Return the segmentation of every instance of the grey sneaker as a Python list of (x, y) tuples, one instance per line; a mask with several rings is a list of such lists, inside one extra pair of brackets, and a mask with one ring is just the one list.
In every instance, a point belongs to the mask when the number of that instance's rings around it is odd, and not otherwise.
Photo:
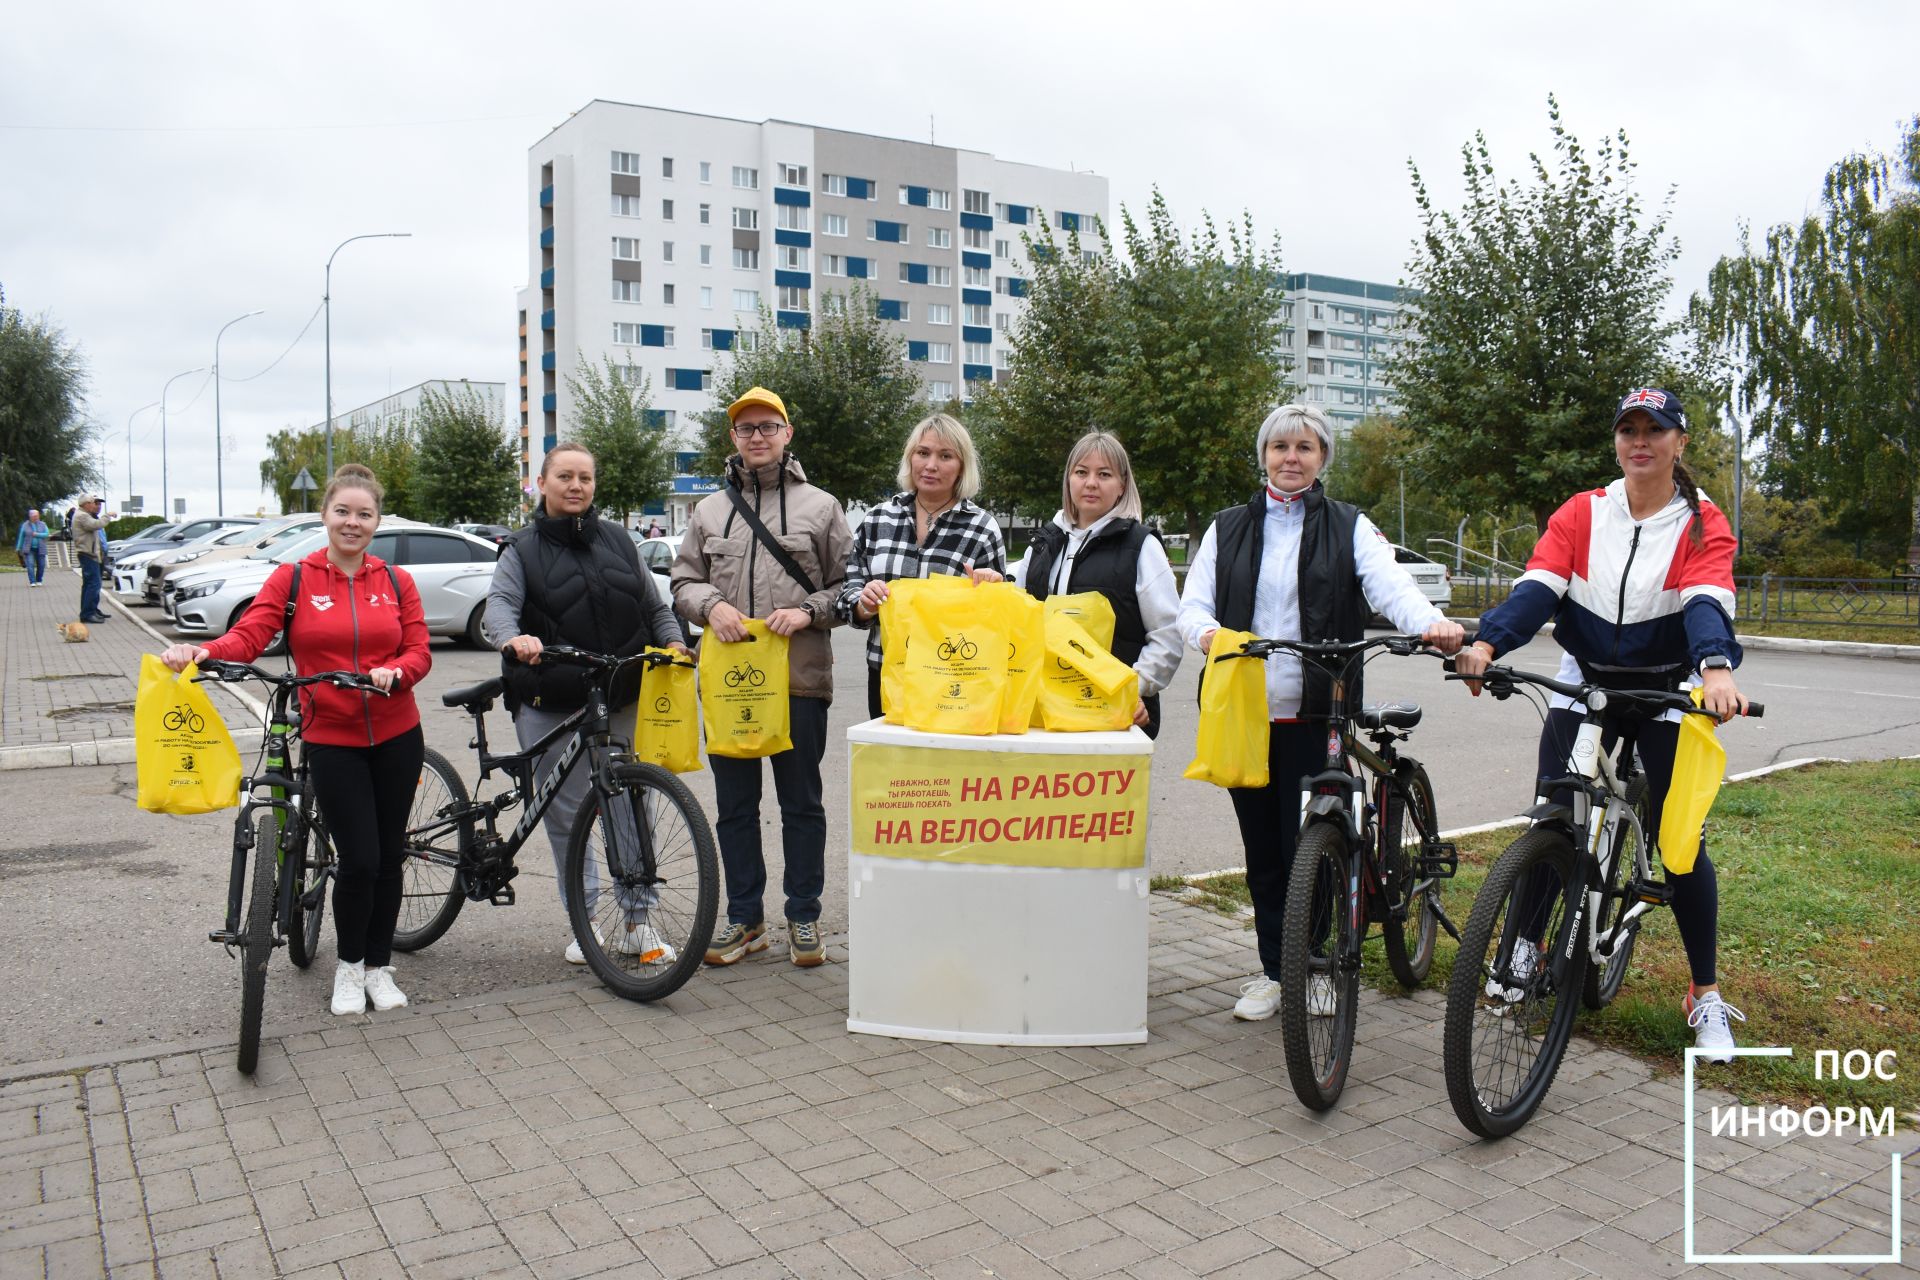
[(767, 948), (771, 942), (766, 936), (765, 921), (750, 925), (728, 922), (712, 939), (705, 956), (705, 963), (709, 965), (730, 965), (736, 963), (747, 955)]
[(790, 957), (793, 964), (800, 967), (812, 967), (824, 963), (824, 949), (820, 939), (817, 921), (788, 922)]

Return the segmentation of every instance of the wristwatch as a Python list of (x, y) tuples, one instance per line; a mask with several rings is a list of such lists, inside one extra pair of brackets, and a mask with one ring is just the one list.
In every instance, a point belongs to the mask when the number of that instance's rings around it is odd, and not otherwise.
[(802, 611), (806, 613), (811, 623), (818, 620), (818, 614), (817, 607), (811, 599), (803, 601), (798, 607)]
[(1703, 676), (1706, 671), (1714, 669), (1730, 670), (1732, 666), (1730, 658), (1723, 654), (1712, 654), (1702, 659), (1698, 668)]

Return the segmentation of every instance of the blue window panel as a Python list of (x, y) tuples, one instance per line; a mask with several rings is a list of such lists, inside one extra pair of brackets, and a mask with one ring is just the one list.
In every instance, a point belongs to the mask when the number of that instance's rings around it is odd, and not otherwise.
[(674, 456), (675, 475), (694, 475), (693, 469), (700, 455), (697, 451), (677, 451)]
[(850, 177), (846, 178), (847, 198), (866, 200), (871, 197), (873, 184), (869, 179)]
[(783, 229), (775, 229), (775, 245), (808, 248), (812, 247), (812, 238), (811, 233), (807, 232)]
[(963, 341), (969, 343), (990, 343), (993, 339), (993, 334), (990, 328), (983, 326), (962, 326)]
[(907, 205), (921, 207), (927, 207), (929, 203), (929, 188), (909, 185), (905, 188)]
[(1018, 205), (1006, 205), (1006, 219), (1009, 224), (1020, 225), (1029, 224), (1031, 213), (1030, 207)]
[(544, 412), (555, 412), (557, 409), (557, 394), (550, 392), (545, 394), (542, 399), (542, 407)]
[(846, 257), (845, 262), (846, 274), (849, 279), (865, 279), (870, 278), (870, 261), (863, 257)]
[(991, 231), (993, 227), (993, 220), (989, 215), (963, 212), (960, 216), (960, 224), (963, 229), (970, 229)]
[(1055, 247), (1050, 245), (1037, 243), (1030, 246), (1029, 251), (1030, 257), (1037, 262), (1046, 262), (1054, 260), (1057, 255)]
[(985, 269), (991, 267), (991, 258), (988, 254), (975, 251), (962, 251), (962, 263), (964, 267)]
[(667, 410), (651, 409), (643, 410), (643, 425), (652, 428), (664, 428), (667, 423)]
[(987, 381), (992, 381), (993, 371), (991, 366), (978, 364), (964, 364), (963, 369), (963, 379), (968, 382)]
[(682, 391), (699, 391), (703, 389), (703, 371), (696, 369), (667, 369), (667, 375), (671, 389)]
[(556, 353), (552, 351), (542, 353), (540, 364), (542, 370), (550, 372), (556, 370)]
[(1076, 232), (1081, 229), (1079, 214), (1070, 212), (1061, 212), (1057, 215), (1061, 231)]
[(553, 330), (555, 327), (555, 311), (550, 309), (543, 312), (541, 316), (540, 325), (543, 330)]
[(897, 321), (901, 319), (902, 304), (899, 300), (879, 299), (876, 303), (876, 316), (881, 319)]
[(640, 328), (642, 346), (665, 347), (664, 326), (642, 324)]
[(550, 184), (541, 189), (539, 200), (540, 207), (552, 207), (554, 196), (554, 186)]
[(811, 329), (811, 318), (809, 312), (781, 310), (776, 313), (777, 327), (789, 329)]
[(906, 224), (902, 223), (882, 220), (876, 220), (875, 229), (875, 239), (880, 242), (901, 243), (906, 243)]
[(713, 329), (711, 333), (712, 348), (717, 351), (732, 350), (734, 346), (735, 331), (730, 329)]
[(908, 283), (925, 285), (928, 281), (928, 264), (916, 263), (906, 263), (906, 275)]
[(992, 294), (987, 289), (963, 288), (962, 293), (962, 300), (964, 304), (975, 305), (992, 305)]
[(542, 289), (552, 289), (554, 284), (555, 270), (552, 268), (548, 268), (542, 271), (540, 278), (540, 285)]
[(555, 229), (552, 227), (547, 227), (541, 232), (540, 239), (540, 245), (544, 248), (550, 248), (554, 246)]
[(1028, 287), (1027, 279), (1019, 277), (1008, 277), (1008, 291), (1010, 296), (1023, 298), (1027, 295)]
[(928, 355), (928, 341), (908, 341), (908, 357), (909, 361), (926, 362)]
[(809, 207), (811, 202), (809, 190), (787, 187), (776, 187), (773, 194), (776, 205), (780, 205), (800, 207)]
[(716, 477), (699, 476), (690, 474), (681, 474), (673, 477), (673, 492), (677, 495), (697, 495), (718, 492), (721, 487), (721, 480)]
[(548, 434), (542, 437), (542, 443), (543, 451), (550, 452), (557, 446), (558, 438), (556, 434)]
[(775, 275), (776, 287), (811, 288), (811, 274), (807, 272), (776, 270)]

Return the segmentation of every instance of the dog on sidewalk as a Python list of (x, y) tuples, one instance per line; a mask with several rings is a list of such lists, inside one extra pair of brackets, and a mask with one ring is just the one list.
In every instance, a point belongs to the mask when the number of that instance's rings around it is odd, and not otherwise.
[(56, 623), (56, 628), (67, 643), (81, 643), (88, 642), (90, 638), (90, 629), (86, 623), (78, 621)]

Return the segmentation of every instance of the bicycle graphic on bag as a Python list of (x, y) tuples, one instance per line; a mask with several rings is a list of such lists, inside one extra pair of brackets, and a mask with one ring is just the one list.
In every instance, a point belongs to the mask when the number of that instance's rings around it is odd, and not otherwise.
[(740, 665), (727, 671), (722, 678), (728, 688), (737, 688), (744, 684), (757, 688), (763, 686), (766, 680), (765, 673), (752, 666), (750, 662), (743, 661)]
[(945, 638), (936, 650), (938, 658), (945, 662), (951, 662), (957, 658), (964, 661), (970, 661), (978, 655), (978, 645), (961, 634), (958, 638), (950, 637)]
[(167, 713), (163, 718), (163, 725), (167, 730), (177, 732), (183, 730), (196, 734), (203, 732), (205, 727), (204, 717), (187, 707), (179, 707)]

